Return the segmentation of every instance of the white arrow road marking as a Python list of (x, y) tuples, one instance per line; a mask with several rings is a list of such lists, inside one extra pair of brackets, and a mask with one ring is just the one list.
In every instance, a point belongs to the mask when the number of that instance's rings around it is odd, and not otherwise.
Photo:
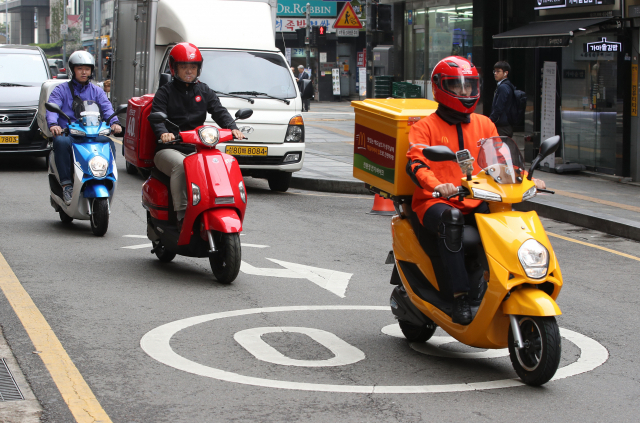
[(147, 235), (125, 235), (122, 237), (133, 238), (139, 238), (146, 239), (147, 237)]
[(286, 278), (296, 278), (307, 279), (321, 287), (344, 299), (347, 287), (350, 279), (353, 274), (292, 263), (274, 259), (266, 258), (269, 260), (285, 268), (286, 269), (258, 268), (253, 266), (242, 260), (240, 270), (245, 274)]
[[(121, 247), (121, 248), (126, 249), (140, 249), (150, 247), (152, 247), (152, 244), (148, 243), (150, 244), (142, 244), (130, 246)], [(242, 243), (241, 245), (242, 247), (257, 248), (269, 248), (269, 245), (249, 244)], [(125, 235), (122, 237), (131, 238), (135, 238), (148, 239), (147, 235)], [(245, 234), (240, 234), (243, 235)]]
[(241, 246), (244, 247), (261, 248), (269, 248), (269, 246), (267, 245), (251, 244), (241, 243)]

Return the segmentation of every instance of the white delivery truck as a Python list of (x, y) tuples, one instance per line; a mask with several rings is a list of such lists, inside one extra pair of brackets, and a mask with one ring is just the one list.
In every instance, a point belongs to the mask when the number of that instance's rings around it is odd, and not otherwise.
[[(302, 100), (296, 81), (284, 56), (274, 45), (275, 1), (195, 0), (115, 0), (111, 95), (112, 104), (127, 103), (131, 99), (155, 93), (159, 85), (169, 80), (168, 54), (174, 45), (181, 42), (193, 43), (202, 51), (203, 67), (200, 79), (216, 91), (223, 105), (233, 116), (238, 109), (251, 108), (254, 112), (252, 117), (237, 124), (249, 139), (221, 144), (217, 148), (234, 156), (237, 160), (244, 176), (267, 179), (272, 190), (287, 191), (292, 173), (302, 168), (305, 154), (305, 128), (301, 114)], [(134, 118), (135, 110), (130, 110), (124, 123), (129, 137), (125, 136), (123, 149), (127, 157), (127, 148), (136, 148), (133, 141), (139, 134), (142, 113)], [(133, 172), (145, 164), (141, 161), (127, 158), (127, 170)], [(305, 98), (314, 94), (309, 83), (309, 89), (303, 88)], [(204, 124), (216, 125), (212, 120)], [(146, 102), (137, 102), (140, 107)]]

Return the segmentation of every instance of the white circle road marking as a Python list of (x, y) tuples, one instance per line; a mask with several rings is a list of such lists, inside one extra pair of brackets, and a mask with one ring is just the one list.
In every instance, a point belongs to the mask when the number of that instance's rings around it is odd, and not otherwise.
[[(509, 355), (508, 348), (500, 349), (491, 349), (475, 352), (457, 352), (441, 349), (440, 346), (448, 343), (459, 342), (452, 337), (448, 336), (432, 336), (427, 343), (410, 343), (410, 347), (416, 351), (424, 354), (441, 357), (450, 358), (477, 359), (484, 359), (504, 357)], [(383, 327), (381, 331), (388, 335), (400, 338), (405, 338), (398, 324), (397, 323)]]
[[(520, 379), (507, 379), (483, 382), (435, 385), (395, 386), (368, 385), (339, 385), (308, 383), (267, 379), (242, 375), (203, 365), (187, 359), (175, 353), (170, 345), (170, 340), (177, 332), (195, 325), (224, 318), (266, 313), (301, 311), (336, 311), (341, 310), (384, 311), (389, 312), (389, 306), (357, 306), (290, 306), (259, 308), (228, 311), (192, 317), (168, 323), (152, 330), (143, 336), (140, 342), (141, 347), (149, 356), (166, 365), (190, 373), (224, 381), (262, 387), (309, 391), (360, 393), (434, 393), (468, 391), (524, 386)], [(557, 380), (590, 371), (603, 364), (608, 358), (608, 351), (596, 341), (576, 332), (561, 328), (561, 335), (576, 345), (581, 351), (580, 357), (577, 361), (559, 369), (552, 380)]]
[[(238, 332), (234, 335), (234, 339), (257, 359), (275, 364), (292, 366), (307, 367), (321, 367), (338, 366), (352, 364), (365, 359), (365, 354), (357, 348), (349, 344), (334, 334), (323, 330), (301, 327), (263, 327), (249, 329)], [(284, 332), (305, 334), (332, 352), (335, 357), (325, 360), (298, 360), (287, 357), (261, 339), (262, 335), (275, 332)]]

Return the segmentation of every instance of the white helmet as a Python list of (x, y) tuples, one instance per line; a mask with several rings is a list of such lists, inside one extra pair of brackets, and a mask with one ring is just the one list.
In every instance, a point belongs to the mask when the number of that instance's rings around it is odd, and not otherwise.
[(81, 50), (73, 53), (69, 58), (68, 62), (67, 73), (70, 79), (74, 79), (75, 76), (74, 71), (74, 66), (85, 65), (91, 67), (91, 74), (89, 78), (90, 79), (94, 78), (95, 64), (95, 60), (92, 54), (86, 51)]

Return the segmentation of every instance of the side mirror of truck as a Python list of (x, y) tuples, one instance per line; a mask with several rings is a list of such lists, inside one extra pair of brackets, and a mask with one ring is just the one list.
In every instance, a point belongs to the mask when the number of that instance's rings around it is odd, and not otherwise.
[(445, 146), (440, 145), (438, 146), (428, 147), (423, 149), (423, 153), (426, 158), (431, 161), (437, 162), (448, 161), (456, 161), (456, 156), (450, 148)]
[(168, 117), (165, 113), (161, 112), (153, 112), (155, 113), (151, 113), (148, 117), (148, 121), (152, 123), (164, 123), (168, 118)]
[(71, 123), (69, 116), (65, 114), (57, 104), (48, 102), (45, 105), (46, 110), (50, 111), (50, 112), (59, 114), (67, 119), (69, 124)]
[(528, 172), (527, 180), (531, 180), (535, 169), (541, 160), (554, 153), (559, 148), (560, 144), (560, 136), (556, 135), (547, 139), (541, 143), (538, 156), (534, 159)]
[(236, 120), (241, 120), (248, 119), (253, 114), (253, 110), (251, 109), (240, 109), (235, 113)]
[(171, 81), (171, 74), (163, 73), (161, 73), (159, 79), (159, 84), (158, 88), (159, 88), (168, 83)]
[(113, 117), (127, 110), (127, 106), (126, 104), (122, 104), (118, 106), (117, 106), (113, 113), (109, 118), (104, 121), (109, 122), (110, 122)]
[(314, 90), (312, 82), (310, 79), (303, 79), (302, 82), (302, 87), (301, 96), (302, 100), (312, 99), (314, 96)]

